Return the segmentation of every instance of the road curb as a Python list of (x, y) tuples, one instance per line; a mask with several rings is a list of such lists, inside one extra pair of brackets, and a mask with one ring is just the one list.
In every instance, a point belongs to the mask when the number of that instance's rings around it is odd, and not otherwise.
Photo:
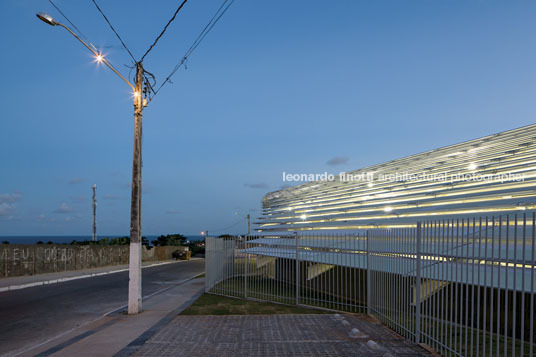
[[(107, 323), (110, 324), (117, 322), (116, 317), (112, 317), (125, 310), (128, 305), (123, 305), (107, 312), (92, 320), (87, 321), (80, 325), (63, 332), (33, 346), (27, 346), (21, 350), (8, 352), (8, 354), (2, 354), (0, 357), (14, 357), (19, 356), (49, 343), (71, 333), (73, 333), (108, 316), (114, 318)], [(142, 297), (144, 302), (157, 295), (195, 279), (206, 273), (202, 272), (180, 281), (172, 285), (145, 296)], [(59, 344), (65, 347), (80, 339), (77, 336), (67, 340), (72, 343), (64, 343), (68, 341)], [(98, 326), (98, 327), (91, 329), (91, 333), (86, 335), (86, 337), (93, 333), (97, 332), (103, 329), (103, 325)], [(36, 356), (45, 356), (49, 354), (42, 352)], [(193, 260), (201, 260), (198, 258), (194, 258)], [(176, 262), (166, 262), (167, 264)], [(51, 348), (55, 349), (57, 345)], [(157, 265), (163, 265), (162, 263)], [(46, 351), (52, 350), (50, 349)]]
[[(127, 268), (126, 268), (96, 273), (86, 274), (77, 276), (55, 279), (48, 280), (18, 285), (13, 285), (5, 287), (0, 287), (0, 292), (3, 292), (17, 290), (38, 286), (46, 285), (64, 282), (81, 279), (89, 278), (99, 276), (112, 274), (126, 271), (130, 270)], [(144, 266), (142, 266), (142, 269), (152, 267), (163, 265), (185, 262), (188, 260), (179, 260), (175, 261), (171, 261), (161, 262)], [(198, 260), (202, 258), (193, 258), (189, 260), (191, 260)]]

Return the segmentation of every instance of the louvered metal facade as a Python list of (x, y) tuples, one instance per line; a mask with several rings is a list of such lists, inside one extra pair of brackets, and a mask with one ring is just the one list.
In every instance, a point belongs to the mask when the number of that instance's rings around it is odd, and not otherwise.
[[(346, 173), (343, 181), (338, 174), (333, 181), (315, 181), (269, 193), (262, 200), (263, 214), (257, 223), (257, 231), (350, 230), (377, 228), (414, 227), (416, 222), (425, 220), (502, 214), (536, 208), (536, 124), (437, 149)], [(358, 179), (347, 181), (348, 175)]]

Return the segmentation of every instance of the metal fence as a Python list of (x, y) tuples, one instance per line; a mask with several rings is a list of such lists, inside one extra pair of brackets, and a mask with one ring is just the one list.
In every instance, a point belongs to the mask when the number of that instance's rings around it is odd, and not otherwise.
[(532, 356), (536, 354), (535, 337), (535, 293), (536, 283), (535, 232), (536, 216), (532, 213), (521, 215), (423, 222), (410, 229), (377, 229), (358, 234), (317, 234), (278, 236), (255, 236), (206, 239), (206, 291), (216, 294), (289, 304), (310, 306), (342, 311), (372, 314), (404, 336), (420, 343), (425, 343), (443, 355), (468, 356)]

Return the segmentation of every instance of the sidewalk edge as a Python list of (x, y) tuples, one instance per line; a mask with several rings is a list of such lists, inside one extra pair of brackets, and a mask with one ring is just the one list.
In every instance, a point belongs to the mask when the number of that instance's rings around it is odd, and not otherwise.
[[(128, 271), (128, 268), (120, 269), (102, 272), (69, 277), (35, 282), (25, 284), (17, 285), (13, 285), (5, 287), (0, 287), (0, 292), (10, 291), (23, 289), (37, 286), (46, 285), (75, 280), (88, 278), (105, 275)], [(142, 266), (142, 269), (163, 265), (184, 262), (189, 261), (187, 260), (179, 260), (175, 261), (169, 261), (156, 263), (148, 265)], [(193, 258), (189, 260), (196, 260), (201, 259), (202, 258)]]

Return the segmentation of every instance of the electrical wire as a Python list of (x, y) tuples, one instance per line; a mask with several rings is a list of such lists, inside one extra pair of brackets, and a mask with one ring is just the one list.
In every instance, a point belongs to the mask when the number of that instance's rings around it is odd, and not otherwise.
[(128, 53), (134, 62), (135, 63), (137, 62), (132, 53), (128, 48), (122, 39), (113, 26), (110, 22), (97, 3), (96, 0), (91, 0), (110, 27), (111, 29), (119, 40), (124, 48)]
[(95, 51), (99, 51), (96, 48), (88, 39), (77, 27), (74, 23), (70, 21), (70, 20), (62, 11), (56, 4), (54, 4), (52, 0), (48, 0), (48, 1), (61, 15), (78, 33), (80, 37), (82, 37)]
[(225, 231), (229, 229), (234, 227), (243, 222), (244, 218), (241, 218), (240, 220), (227, 227), (220, 229), (218, 229), (208, 230), (210, 234), (210, 232), (220, 232)]
[(171, 77), (185, 64), (188, 58), (203, 40), (221, 18), (233, 3), (235, 0), (224, 0), (222, 4), (212, 18), (198, 36), (172, 71), (166, 78), (154, 93), (153, 98), (160, 90), (166, 83), (170, 82)]
[(165, 26), (161, 33), (159, 34), (153, 43), (139, 61), (142, 62), (147, 55), (154, 47), (162, 36), (163, 36), (166, 31), (168, 27), (175, 19), (177, 15), (182, 8), (188, 0), (183, 0), (183, 1), (180, 5), (175, 12), (172, 17)]

